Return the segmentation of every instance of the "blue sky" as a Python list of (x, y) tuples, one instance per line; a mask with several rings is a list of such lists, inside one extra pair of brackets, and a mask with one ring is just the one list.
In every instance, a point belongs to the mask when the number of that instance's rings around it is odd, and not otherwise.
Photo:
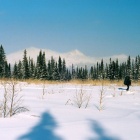
[(124, 54), (134, 56), (139, 55), (140, 51), (140, 0), (0, 0), (0, 44), (2, 44), (7, 54), (23, 49), (33, 46), (39, 48), (45, 48), (60, 52), (67, 52), (72, 50), (77, 49), (87, 55), (92, 56), (101, 56), (99, 57), (109, 56), (117, 54)]

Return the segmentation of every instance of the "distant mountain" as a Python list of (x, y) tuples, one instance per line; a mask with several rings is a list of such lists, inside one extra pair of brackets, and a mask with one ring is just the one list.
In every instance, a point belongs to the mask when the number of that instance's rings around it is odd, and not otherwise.
[[(85, 65), (89, 66), (93, 65), (97, 63), (97, 61), (100, 62), (102, 58), (92, 57), (87, 56), (78, 50), (74, 50), (66, 53), (61, 53), (57, 52), (47, 49), (41, 49), (33, 47), (31, 47), (26, 49), (27, 51), (27, 57), (33, 58), (34, 61), (36, 61), (37, 57), (39, 54), (40, 50), (42, 50), (42, 52), (45, 52), (46, 60), (46, 61), (50, 60), (53, 55), (53, 57), (55, 60), (58, 60), (59, 56), (63, 59), (64, 58), (66, 62), (66, 64), (69, 68), (73, 63), (76, 66), (85, 66)], [(14, 65), (16, 61), (18, 64), (19, 60), (23, 60), (24, 50), (20, 50), (22, 51), (18, 51), (14, 53), (10, 53), (12, 54), (7, 55), (7, 59), (8, 63), (11, 63), (9, 64)], [(126, 61), (128, 56), (127, 56), (123, 54), (119, 55), (116, 55), (107, 57), (103, 57), (104, 63), (110, 62), (109, 61), (110, 57), (112, 60), (116, 60), (117, 57), (119, 61), (119, 62), (123, 62)]]

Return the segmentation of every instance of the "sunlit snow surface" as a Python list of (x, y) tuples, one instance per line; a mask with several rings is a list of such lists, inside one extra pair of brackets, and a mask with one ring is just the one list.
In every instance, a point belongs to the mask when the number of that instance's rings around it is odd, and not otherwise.
[[(23, 100), (21, 105), (29, 109), (29, 111), (20, 113), (10, 118), (0, 118), (0, 140), (140, 140), (140, 87), (135, 85), (130, 87), (130, 91), (125, 91), (126, 87), (116, 86), (117, 85), (104, 86), (104, 96), (103, 103), (104, 109), (101, 111), (98, 110), (101, 90), (101, 86), (87, 85), (65, 84), (46, 84), (44, 88), (44, 85), (37, 85), (24, 83), (20, 83), (19, 86), (20, 89), (19, 96), (23, 96), (22, 99)], [(91, 97), (87, 108), (85, 108), (86, 101), (83, 105), (79, 110), (75, 102), (76, 93), (79, 93), (82, 92), (86, 95)], [(0, 101), (2, 101), (3, 95), (3, 88), (1, 85), (0, 94)], [(43, 88), (45, 89), (45, 93), (43, 96)]]

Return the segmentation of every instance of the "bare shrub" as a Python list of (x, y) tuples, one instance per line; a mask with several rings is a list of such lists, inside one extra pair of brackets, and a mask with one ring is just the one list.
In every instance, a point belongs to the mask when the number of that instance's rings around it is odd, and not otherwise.
[(19, 113), (29, 111), (27, 108), (18, 106), (17, 107), (16, 109), (15, 107), (12, 113), (12, 116)]
[(25, 109), (27, 108), (21, 106), (22, 101), (22, 97), (23, 96), (19, 95), (19, 93), (21, 90), (21, 88), (17, 86), (19, 86), (19, 85), (17, 81), (12, 79), (11, 80), (3, 81), (1, 83), (4, 88), (4, 92), (3, 101), (1, 103), (1, 113), (4, 118), (10, 116), (10, 117), (16, 114), (21, 112), (28, 111), (28, 109)]
[(46, 93), (46, 83), (44, 79), (42, 87), (42, 98), (43, 100)]
[(116, 88), (114, 84), (109, 87), (112, 89), (113, 89), (112, 96), (115, 97), (116, 97)]
[(74, 100), (73, 98), (74, 104), (76, 104), (78, 108), (80, 108), (84, 105), (86, 109), (88, 105), (91, 98), (91, 95), (87, 94), (83, 89), (81, 86), (81, 88), (78, 92), (77, 90), (75, 95), (74, 96)]
[(8, 104), (8, 95), (7, 86), (7, 82), (6, 81), (2, 81), (1, 83), (4, 89), (3, 101), (2, 99), (1, 104), (1, 116), (5, 118), (6, 117), (7, 117), (9, 112), (8, 109), (9, 109)]
[(100, 111), (101, 111), (105, 109), (104, 103), (105, 95), (105, 89), (103, 81), (102, 80), (101, 90), (100, 88), (99, 95), (99, 101), (97, 106), (95, 107)]
[(68, 99), (66, 103), (64, 104), (66, 105), (70, 105), (68, 104), (73, 105), (72, 101), (70, 100), (72, 99)]

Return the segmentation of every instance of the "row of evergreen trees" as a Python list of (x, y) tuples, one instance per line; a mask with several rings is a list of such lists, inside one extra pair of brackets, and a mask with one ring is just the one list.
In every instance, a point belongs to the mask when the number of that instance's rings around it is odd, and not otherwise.
[(112, 61), (110, 57), (110, 61), (109, 64), (105, 64), (105, 66), (102, 59), (101, 62), (102, 63), (98, 63), (97, 61), (97, 65), (93, 67), (91, 67), (90, 72), (90, 78), (93, 79), (104, 79), (115, 80), (119, 80), (124, 79), (126, 75), (130, 76), (133, 80), (137, 81), (140, 80), (140, 57), (139, 55), (135, 57), (136, 58), (131, 60), (130, 56), (128, 56), (128, 58), (126, 62), (120, 63), (119, 63), (117, 58), (116, 61)]
[(73, 64), (71, 68), (67, 68), (66, 65), (65, 59), (62, 60), (60, 56), (57, 62), (52, 56), (46, 63), (45, 52), (40, 51), (37, 57), (37, 61), (35, 62), (34, 60), (27, 57), (27, 52), (25, 49), (23, 56), (23, 60), (19, 60), (19, 62), (14, 64), (14, 65), (11, 69), (11, 65), (7, 63), (5, 52), (2, 45), (0, 47), (0, 78), (13, 78), (21, 80), (22, 79), (34, 79), (55, 80), (63, 80), (80, 79), (84, 80), (89, 79), (94, 79), (92, 80), (98, 79), (119, 80), (124, 79), (125, 75), (129, 75), (132, 79), (137, 81), (140, 80), (140, 57), (139, 55), (135, 57), (136, 58), (131, 60), (130, 55), (128, 58), (126, 62), (120, 63), (119, 63), (117, 58), (116, 61), (112, 61), (111, 58), (109, 63), (104, 64), (103, 59), (95, 65), (88, 69), (87, 66), (83, 67), (74, 67), (74, 65)]

